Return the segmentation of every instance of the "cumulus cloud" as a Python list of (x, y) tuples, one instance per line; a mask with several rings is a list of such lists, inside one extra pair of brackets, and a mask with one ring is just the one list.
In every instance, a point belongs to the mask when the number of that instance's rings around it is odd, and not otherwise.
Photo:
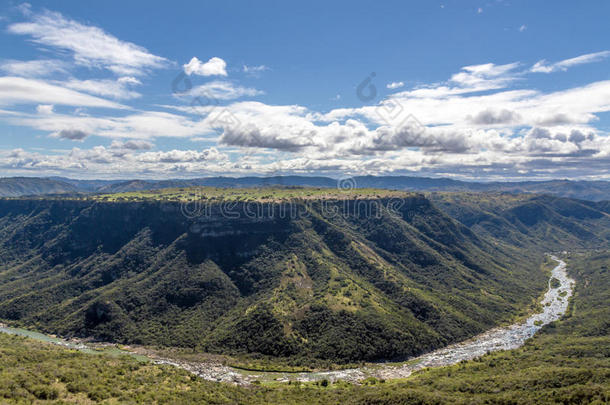
[(470, 120), (473, 124), (482, 125), (512, 124), (518, 122), (520, 119), (520, 115), (512, 111), (506, 109), (498, 110), (487, 109), (482, 111), (481, 111), (471, 118)]
[(110, 149), (117, 149), (122, 150), (120, 149), (133, 150), (151, 150), (154, 145), (150, 142), (143, 140), (131, 140), (124, 142), (115, 140), (111, 144)]
[(298, 150), (308, 145), (312, 145), (312, 138), (316, 133), (317, 129), (306, 108), (299, 106), (273, 106), (251, 101), (235, 103), (220, 110), (216, 109), (206, 116), (204, 123), (223, 132), (218, 141), (222, 144), (247, 147), (272, 148), (282, 150)]
[(174, 150), (163, 152), (162, 151), (156, 152), (150, 152), (142, 153), (136, 156), (135, 159), (141, 162), (152, 163), (173, 163), (196, 162), (227, 160), (228, 158), (226, 154), (219, 152), (216, 148), (212, 147), (201, 151), (185, 150)]
[(590, 159), (592, 164), (595, 164), (593, 156), (601, 151), (606, 150), (610, 145), (608, 137), (600, 137), (590, 130), (585, 128), (572, 128), (568, 127), (550, 128), (535, 127), (528, 131), (526, 136), (514, 143), (520, 142), (520, 149), (517, 151), (524, 151), (530, 156), (542, 156), (560, 158), (586, 158)]
[(141, 152), (98, 146), (88, 149), (74, 148), (66, 152), (51, 154), (26, 151), (22, 149), (6, 150), (0, 150), (0, 168), (5, 172), (24, 174), (41, 173), (70, 175), (77, 177), (105, 177), (116, 178), (125, 177), (129, 178), (140, 177), (147, 174), (158, 178), (159, 176), (174, 177), (178, 175), (187, 175), (207, 173), (212, 174), (230, 170), (233, 165), (228, 159), (227, 155), (214, 148), (199, 150), (175, 150), (164, 152)]
[[(158, 111), (135, 111), (89, 115), (66, 114), (63, 107), (54, 112), (52, 105), (62, 105), (64, 97), (36, 85), (42, 81), (21, 78), (31, 85), (19, 93), (0, 79), (0, 89), (9, 90), (10, 98), (0, 92), (0, 102), (7, 104), (29, 103), (35, 106), (37, 113), (0, 111), (6, 122), (38, 129), (59, 138), (78, 140), (85, 134), (114, 139), (110, 146), (85, 150), (75, 149), (61, 158), (22, 151), (0, 154), (0, 167), (8, 161), (20, 170), (58, 170), (62, 167), (86, 170), (108, 171), (128, 167), (155, 175), (187, 173), (233, 174), (264, 173), (275, 170), (269, 162), (281, 160), (281, 167), (293, 173), (331, 172), (372, 173), (410, 173), (465, 176), (473, 173), (490, 178), (501, 176), (569, 174), (585, 167), (589, 174), (608, 172), (601, 163), (610, 161), (610, 137), (592, 126), (600, 112), (610, 111), (610, 81), (601, 81), (559, 91), (545, 92), (534, 90), (508, 89), (528, 72), (519, 71), (519, 63), (496, 65), (492, 63), (465, 67), (444, 82), (397, 92), (377, 104), (319, 112), (297, 105), (270, 105), (255, 101), (216, 102), (261, 94), (259, 90), (242, 87), (229, 81), (215, 80), (192, 89), (188, 96), (206, 96), (214, 101), (178, 106), (160, 106), (173, 113)], [(169, 137), (202, 140), (216, 146), (202, 150), (151, 150), (156, 139)], [(138, 86), (139, 80), (131, 75), (111, 81), (126, 86)], [(100, 101), (95, 97), (65, 88), (66, 84), (55, 82), (52, 86)], [(247, 157), (240, 154), (243, 149), (248, 151)]]
[(578, 144), (588, 139), (591, 140), (595, 137), (594, 136), (591, 132), (587, 135), (583, 134), (581, 131), (577, 130), (572, 130), (568, 139), (570, 142)]
[(84, 140), (88, 135), (88, 134), (81, 130), (75, 129), (65, 129), (60, 131), (59, 131), (50, 135), (53, 137), (64, 139), (73, 140)]
[(557, 114), (546, 115), (537, 120), (536, 124), (542, 126), (550, 126), (563, 125), (572, 123), (576, 123), (580, 120), (578, 118), (572, 115), (572, 116), (566, 113), (555, 113)]
[(193, 57), (187, 64), (183, 65), (184, 71), (188, 76), (193, 74), (203, 76), (227, 76), (226, 67), (226, 62), (222, 59), (218, 57), (211, 57), (208, 61), (204, 63), (197, 58), (198, 57)]
[(98, 27), (83, 24), (65, 17), (57, 12), (45, 11), (41, 13), (28, 15), (30, 21), (10, 24), (7, 31), (14, 34), (29, 36), (34, 43), (56, 49), (63, 52), (70, 52), (77, 64), (90, 67), (106, 68), (120, 75), (139, 75), (150, 69), (160, 68), (168, 65), (168, 60), (164, 58), (153, 54), (143, 47), (130, 42), (122, 41)]
[(303, 137), (295, 136), (295, 134), (281, 134), (268, 128), (261, 128), (255, 125), (246, 125), (239, 127), (226, 127), (222, 135), (219, 140), (221, 144), (244, 147), (267, 148), (282, 150), (290, 150), (295, 151), (300, 150), (307, 146), (311, 145), (306, 136)]
[(546, 73), (550, 73), (558, 71), (565, 71), (574, 66), (582, 64), (597, 62), (605, 59), (610, 56), (610, 51), (601, 51), (603, 52), (590, 53), (567, 59), (554, 63), (549, 63), (544, 59), (537, 62), (530, 70), (531, 72)]

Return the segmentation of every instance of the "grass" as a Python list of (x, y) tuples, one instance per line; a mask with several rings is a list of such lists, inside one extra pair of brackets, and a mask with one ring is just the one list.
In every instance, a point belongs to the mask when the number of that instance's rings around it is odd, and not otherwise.
[(308, 188), (290, 187), (282, 188), (274, 187), (252, 188), (227, 188), (205, 187), (192, 187), (190, 188), (172, 188), (156, 190), (118, 193), (114, 194), (99, 194), (90, 198), (100, 201), (172, 201), (185, 202), (205, 200), (213, 200), (248, 202), (281, 202), (294, 200), (343, 199), (351, 199), (405, 197), (409, 193), (375, 189), (358, 189), (346, 190), (323, 188)]
[(334, 200), (353, 199), (401, 198), (414, 195), (414, 193), (371, 188), (351, 189), (318, 188), (302, 187), (280, 187), (276, 186), (264, 187), (240, 188), (205, 187), (193, 187), (171, 188), (104, 194), (83, 194), (10, 198), (11, 199), (77, 200), (84, 201), (123, 202), (157, 201), (180, 202), (207, 201), (263, 202), (283, 202), (295, 200), (319, 200), (330, 199)]

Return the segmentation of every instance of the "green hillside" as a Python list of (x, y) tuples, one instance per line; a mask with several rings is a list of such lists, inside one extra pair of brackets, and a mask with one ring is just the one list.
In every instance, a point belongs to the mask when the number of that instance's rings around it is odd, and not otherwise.
[(15, 197), (27, 195), (61, 194), (64, 193), (75, 193), (79, 191), (77, 187), (66, 182), (57, 179), (28, 177), (12, 177), (8, 178), (0, 178), (0, 197)]
[[(542, 257), (536, 249), (522, 249), (481, 236), (439, 210), (422, 195), (373, 190), (336, 191), (286, 188), (230, 191), (231, 196), (211, 194), (211, 189), (182, 189), (134, 195), (113, 195), (82, 199), (0, 199), (0, 320), (69, 336), (91, 336), (105, 340), (137, 344), (186, 347), (201, 351), (254, 358), (281, 358), (289, 364), (313, 365), (318, 361), (343, 362), (403, 358), (461, 340), (529, 311), (546, 287), (547, 274), (539, 270)], [(209, 201), (204, 216), (184, 216), (184, 205), (195, 197)], [(250, 216), (253, 201), (263, 211)]]
[(537, 249), (541, 251), (599, 247), (607, 247), (610, 242), (610, 212), (607, 202), (592, 202), (542, 195), (495, 193), (432, 193), (428, 196), (438, 208), (456, 220), (465, 225), (482, 238), (494, 239), (500, 243), (508, 243), (521, 249)]
[(117, 403), (260, 404), (346, 404), (530, 404), (534, 403), (601, 404), (610, 402), (610, 345), (609, 280), (610, 254), (606, 252), (586, 255), (573, 255), (568, 262), (569, 273), (578, 281), (568, 314), (561, 320), (545, 327), (523, 347), (515, 350), (490, 354), (478, 359), (453, 366), (422, 371), (403, 381), (370, 381), (360, 386), (343, 383), (279, 384), (273, 387), (255, 386), (247, 388), (205, 381), (173, 367), (140, 363), (131, 358), (117, 358), (84, 354), (19, 337), (0, 334), (0, 397), (3, 403), (30, 403), (34, 401), (53, 403), (87, 403), (94, 402)]

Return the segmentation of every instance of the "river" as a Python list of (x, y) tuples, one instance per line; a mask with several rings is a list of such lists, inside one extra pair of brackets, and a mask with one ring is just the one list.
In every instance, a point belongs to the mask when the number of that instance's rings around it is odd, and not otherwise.
[[(153, 355), (143, 355), (141, 351), (122, 350), (111, 344), (86, 344), (79, 341), (67, 340), (22, 329), (8, 327), (0, 323), (0, 332), (26, 336), (36, 340), (48, 342), (89, 353), (133, 356), (142, 361), (151, 361), (157, 364), (169, 364), (186, 370), (208, 380), (247, 385), (255, 381), (277, 381), (281, 382), (296, 381), (306, 382), (323, 380), (334, 381), (339, 380), (358, 382), (370, 377), (385, 379), (407, 378), (415, 371), (425, 368), (445, 366), (455, 364), (463, 360), (470, 360), (496, 350), (510, 350), (520, 347), (543, 326), (559, 319), (567, 310), (569, 298), (573, 292), (574, 280), (567, 275), (566, 263), (555, 256), (550, 257), (559, 263), (552, 271), (548, 289), (541, 303), (543, 311), (531, 316), (524, 321), (508, 326), (494, 328), (465, 341), (415, 357), (403, 363), (382, 364), (382, 363), (349, 369), (317, 372), (289, 373), (265, 372), (249, 372), (212, 362), (198, 363), (163, 358)], [(559, 282), (559, 286), (554, 289), (551, 281), (555, 277)]]

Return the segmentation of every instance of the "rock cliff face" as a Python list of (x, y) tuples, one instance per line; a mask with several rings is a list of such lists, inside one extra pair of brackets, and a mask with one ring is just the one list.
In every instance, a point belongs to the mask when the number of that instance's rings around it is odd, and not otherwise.
[(426, 197), (416, 195), (399, 200), (381, 199), (333, 201), (303, 201), (264, 204), (248, 203), (215, 204), (195, 210), (173, 202), (99, 202), (68, 200), (0, 200), (0, 318), (64, 335), (88, 336), (119, 342), (191, 347), (218, 353), (250, 353), (303, 359), (307, 357), (340, 361), (391, 359), (412, 355), (476, 334), (528, 307), (544, 290), (547, 276), (539, 270), (540, 254), (478, 237), (472, 230), (439, 211)]

